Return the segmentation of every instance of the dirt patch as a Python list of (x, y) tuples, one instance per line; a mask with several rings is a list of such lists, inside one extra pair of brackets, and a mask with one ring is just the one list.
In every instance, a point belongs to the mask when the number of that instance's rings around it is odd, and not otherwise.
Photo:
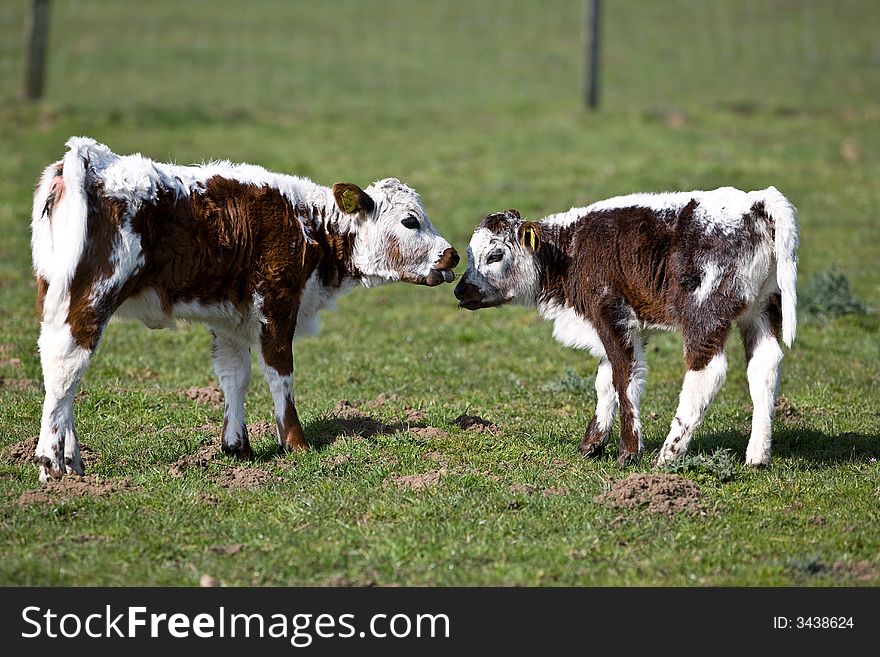
[[(33, 436), (10, 446), (4, 453), (4, 460), (18, 464), (30, 464), (34, 462), (34, 457), (37, 445), (39, 440), (39, 436)], [(85, 468), (92, 466), (96, 460), (96, 456), (93, 450), (87, 446), (81, 444), (80, 447), (81, 458)]]
[(61, 536), (54, 540), (54, 545), (63, 545), (71, 543), (78, 544), (83, 544), (93, 542), (109, 542), (111, 539), (107, 536), (95, 534), (78, 534), (80, 535), (68, 536)]
[(554, 486), (543, 488), (537, 485), (520, 483), (514, 483), (509, 488), (510, 493), (516, 495), (526, 495), (539, 493), (544, 496), (559, 496), (568, 494), (568, 490), (564, 487)]
[(449, 463), (448, 459), (441, 453), (437, 451), (432, 451), (425, 454), (424, 459), (429, 460), (446, 467)]
[(412, 427), (408, 429), (408, 432), (425, 439), (436, 439), (448, 436), (447, 432), (439, 428), (431, 426), (425, 427)]
[(224, 397), (222, 391), (215, 383), (207, 387), (192, 387), (180, 392), (186, 398), (201, 403), (221, 406), (224, 402)]
[(880, 580), (880, 564), (866, 560), (851, 563), (837, 562), (831, 564), (830, 570), (845, 579), (860, 582), (875, 582)]
[(453, 420), (452, 424), (464, 430), (495, 435), (500, 434), (500, 428), (495, 424), (478, 416), (463, 414)]
[(351, 456), (347, 454), (338, 454), (328, 460), (328, 463), (334, 467), (343, 465), (351, 460)]
[(375, 399), (362, 402), (360, 406), (367, 409), (377, 409), (382, 408), (385, 404), (390, 402), (394, 403), (400, 400), (399, 396), (395, 394), (387, 395), (386, 393), (382, 393), (375, 398)]
[(419, 491), (434, 486), (438, 484), (442, 476), (446, 474), (446, 470), (443, 468), (435, 471), (425, 473), (410, 475), (392, 475), (383, 482), (383, 488), (388, 488), (393, 485), (399, 488), (415, 491)]
[(801, 417), (799, 410), (795, 407), (789, 399), (784, 396), (780, 395), (775, 402), (775, 414), (777, 418), (796, 420)]
[(226, 488), (235, 489), (243, 489), (256, 488), (265, 484), (271, 479), (271, 475), (267, 472), (259, 469), (240, 466), (233, 466), (222, 470), (212, 477), (213, 480), (216, 484)]
[(39, 440), (39, 436), (33, 436), (12, 445), (4, 452), (4, 459), (16, 463), (33, 463), (37, 444)]
[(271, 437), (273, 440), (276, 439), (276, 425), (269, 421), (264, 420), (247, 424), (247, 430), (249, 438), (258, 438)]
[(239, 553), (244, 548), (243, 544), (238, 543), (229, 545), (221, 546), (213, 546), (209, 547), (209, 551), (219, 554), (229, 555), (233, 555)]
[(192, 454), (185, 454), (169, 467), (169, 473), (175, 477), (183, 477), (185, 470), (192, 468), (207, 468), (213, 460), (219, 458), (221, 454), (218, 442), (212, 442), (200, 445), (196, 452)]
[(205, 574), (200, 577), (199, 584), (200, 587), (222, 587), (223, 583), (217, 578), (207, 574)]
[(427, 415), (427, 413), (421, 410), (409, 407), (405, 407), (402, 414), (406, 422), (420, 422), (424, 420)]
[(675, 474), (649, 474), (633, 473), (625, 479), (613, 482), (610, 490), (595, 497), (594, 502), (615, 508), (630, 509), (645, 509), (651, 513), (669, 515), (681, 512), (691, 515), (700, 515), (705, 513), (701, 491), (693, 481)]
[(0, 389), (19, 391), (25, 391), (35, 389), (39, 386), (34, 380), (26, 379), (8, 378), (0, 376)]
[(13, 369), (20, 369), (22, 363), (21, 359), (17, 358), (0, 358), (0, 367), (9, 367)]
[(27, 491), (19, 497), (18, 506), (27, 506), (35, 504), (51, 504), (67, 501), (74, 498), (86, 496), (93, 497), (102, 497), (131, 489), (128, 479), (99, 479), (93, 476), (82, 476), (68, 475), (58, 480), (52, 480), (37, 490)]
[(317, 437), (318, 442), (327, 443), (332, 442), (341, 437), (357, 437), (368, 438), (378, 434), (390, 434), (395, 432), (396, 428), (361, 412), (354, 404), (347, 400), (341, 400), (331, 413), (335, 416), (322, 430)]
[(199, 492), (198, 499), (199, 503), (208, 506), (215, 507), (219, 505), (220, 501), (220, 497), (212, 493), (204, 492)]

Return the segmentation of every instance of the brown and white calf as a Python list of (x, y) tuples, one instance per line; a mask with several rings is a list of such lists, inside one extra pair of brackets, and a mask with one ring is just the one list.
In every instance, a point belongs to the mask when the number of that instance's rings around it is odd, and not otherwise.
[(73, 395), (111, 315), (138, 318), (151, 328), (171, 326), (176, 319), (205, 322), (211, 329), (214, 366), (226, 401), (221, 443), (224, 451), (245, 459), (251, 455), (244, 415), (244, 398), (250, 375), (252, 347), (256, 352), (273, 397), (279, 446), (292, 450), (306, 447), (292, 392), (294, 334), (316, 332), (318, 311), (331, 306), (336, 296), (358, 285), (371, 286), (397, 280), (431, 286), (452, 281), (459, 254), (433, 228), (417, 193), (397, 179), (383, 179), (364, 189), (342, 182), (328, 189), (303, 178), (270, 172), (258, 166), (217, 162), (195, 167), (155, 162), (138, 154), (121, 157), (90, 138), (71, 138), (64, 158), (45, 169), (36, 191), (33, 208), (32, 251), (41, 320), (39, 347), (46, 392), (36, 457), (42, 482), (70, 473), (84, 473), (73, 418)]
[(467, 270), (454, 290), (461, 307), (472, 310), (512, 303), (536, 307), (544, 318), (554, 321), (553, 337), (566, 346), (589, 349), (600, 361), (596, 378), (597, 407), (579, 448), (585, 456), (600, 456), (612, 427), (615, 408), (620, 407), (620, 462), (636, 461), (644, 449), (638, 409), (646, 374), (644, 342), (650, 331), (679, 329), (683, 335), (686, 372), (677, 411), (657, 461), (662, 465), (684, 454), (692, 435), (726, 377), (725, 342), (734, 322), (739, 326), (748, 363), (747, 377), (754, 410), (746, 463), (765, 466), (771, 459), (771, 430), (782, 352), (776, 340), (780, 337), (789, 347), (796, 333), (796, 279), (798, 232), (795, 208), (775, 187), (748, 193), (728, 187), (717, 190), (621, 196), (544, 218), (537, 222), (523, 221), (515, 210), (491, 214), (480, 223), (469, 245)]

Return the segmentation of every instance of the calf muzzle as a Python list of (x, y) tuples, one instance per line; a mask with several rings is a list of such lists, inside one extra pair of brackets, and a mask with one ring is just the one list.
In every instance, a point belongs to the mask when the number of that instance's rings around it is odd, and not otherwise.
[(440, 258), (426, 277), (423, 283), (428, 286), (436, 286), (448, 282), (452, 282), (456, 276), (452, 270), (459, 263), (460, 257), (454, 248), (450, 247), (445, 250)]
[(471, 310), (475, 310), (483, 307), (483, 297), (477, 286), (462, 278), (454, 289), (454, 295), (459, 301), (459, 307)]

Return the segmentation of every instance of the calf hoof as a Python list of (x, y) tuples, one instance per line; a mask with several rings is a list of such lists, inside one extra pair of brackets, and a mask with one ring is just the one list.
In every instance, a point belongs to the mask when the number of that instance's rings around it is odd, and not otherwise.
[(46, 484), (53, 480), (61, 479), (65, 472), (65, 468), (48, 457), (43, 456), (34, 458), (35, 462), (39, 467), (39, 480), (42, 484)]
[(681, 455), (669, 450), (665, 450), (661, 448), (661, 450), (656, 458), (651, 463), (652, 468), (656, 469), (660, 469), (674, 462)]
[(582, 441), (579, 446), (578, 449), (581, 455), (586, 458), (596, 459), (602, 456), (605, 448), (604, 444), (596, 442), (586, 442)]
[(309, 447), (303, 438), (293, 438), (289, 436), (281, 446), (279, 451), (283, 452), (299, 452), (308, 450)]
[(222, 442), (221, 449), (223, 453), (239, 460), (251, 460), (253, 456), (252, 450), (249, 444), (240, 444), (233, 446), (229, 446)]
[(66, 474), (75, 474), (81, 476), (85, 476), (84, 467), (80, 454), (75, 454), (77, 455), (65, 457), (65, 468)]
[(618, 459), (618, 463), (620, 467), (627, 467), (637, 465), (641, 459), (642, 453), (640, 450), (635, 452), (620, 452)]

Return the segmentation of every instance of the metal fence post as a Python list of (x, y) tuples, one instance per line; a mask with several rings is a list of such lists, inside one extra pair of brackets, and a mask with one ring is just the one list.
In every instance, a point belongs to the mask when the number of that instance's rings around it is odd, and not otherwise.
[(594, 110), (598, 107), (599, 95), (599, 80), (600, 23), (601, 0), (590, 0), (590, 5), (587, 15), (587, 38), (586, 71), (585, 92), (587, 105), (590, 110)]
[(49, 0), (31, 0), (30, 9), (27, 16), (25, 29), (26, 49), (26, 66), (24, 84), (24, 94), (27, 99), (32, 100), (39, 99), (42, 95), (44, 83), (44, 76), (48, 38), (49, 16)]

